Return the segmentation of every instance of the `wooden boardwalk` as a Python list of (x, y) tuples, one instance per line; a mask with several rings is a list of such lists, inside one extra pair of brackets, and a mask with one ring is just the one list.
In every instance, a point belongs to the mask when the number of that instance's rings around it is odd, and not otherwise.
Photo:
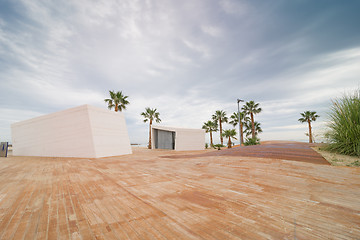
[[(96, 159), (20, 157), (0, 158), (0, 239), (249, 239), (360, 239), (360, 168), (337, 167), (303, 162), (274, 159), (231, 156), (213, 156), (190, 158), (170, 158), (161, 156), (181, 155), (185, 152), (150, 150), (136, 148), (133, 155)], [(188, 151), (186, 155), (197, 154)]]

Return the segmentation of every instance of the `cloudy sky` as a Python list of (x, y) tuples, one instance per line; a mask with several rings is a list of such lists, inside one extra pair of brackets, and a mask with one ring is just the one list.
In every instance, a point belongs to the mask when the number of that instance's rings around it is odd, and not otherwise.
[(147, 143), (148, 128), (139, 114), (147, 107), (158, 108), (163, 125), (198, 128), (218, 109), (225, 110), (229, 115), (237, 109), (236, 99), (253, 100), (260, 103), (263, 111), (254, 117), (262, 124), (263, 132), (259, 137), (263, 140), (275, 139), (306, 141), (307, 124), (298, 123), (299, 113), (308, 110), (317, 111), (321, 117), (314, 125), (315, 134), (320, 134), (324, 128), (331, 99), (339, 97), (345, 92), (360, 88), (360, 0), (341, 1), (335, 0), (275, 0), (271, 1), (211, 0), (111, 0), (101, 1), (79, 0), (70, 1), (0, 0), (0, 141), (11, 141), (10, 125), (15, 122), (85, 104), (107, 108), (103, 100), (108, 97), (108, 90), (120, 90), (129, 96), (130, 104), (125, 112), (131, 143)]

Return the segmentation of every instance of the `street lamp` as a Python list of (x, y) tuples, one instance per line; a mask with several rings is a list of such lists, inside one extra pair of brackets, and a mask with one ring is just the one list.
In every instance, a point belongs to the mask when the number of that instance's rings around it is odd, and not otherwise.
[(240, 102), (244, 102), (244, 100), (238, 99), (237, 98), (238, 110), (238, 116), (239, 130), (239, 136), (240, 146), (239, 144), (240, 148), (242, 143), (241, 138), (241, 131), (240, 120), (241, 122), (240, 115), (240, 111), (239, 104)]

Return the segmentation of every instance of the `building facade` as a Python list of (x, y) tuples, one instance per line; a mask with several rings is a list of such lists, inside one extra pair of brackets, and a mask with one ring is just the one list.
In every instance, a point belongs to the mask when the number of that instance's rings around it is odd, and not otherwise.
[(203, 150), (205, 147), (205, 130), (201, 129), (177, 128), (172, 127), (156, 126), (152, 126), (151, 132), (152, 136), (152, 149), (167, 149), (180, 151), (191, 150)]
[(11, 125), (12, 134), (13, 156), (33, 156), (64, 157), (97, 158), (127, 154), (131, 154), (132, 152), (124, 115), (122, 112), (116, 112), (88, 105), (84, 105), (77, 107), (23, 121)]

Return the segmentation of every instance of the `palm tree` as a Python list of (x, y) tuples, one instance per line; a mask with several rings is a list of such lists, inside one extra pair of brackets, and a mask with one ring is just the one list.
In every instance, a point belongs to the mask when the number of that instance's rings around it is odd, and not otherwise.
[[(246, 121), (244, 124), (245, 128), (245, 131), (244, 131), (247, 137), (251, 135), (252, 135), (252, 128), (253, 130), (252, 123), (250, 121)], [(259, 122), (255, 121), (254, 124), (255, 134), (255, 138), (258, 134), (259, 133), (263, 132), (263, 131), (260, 125), (262, 125)]]
[(237, 112), (234, 112), (230, 117), (229, 125), (230, 124), (234, 126), (235, 128), (238, 123), (239, 121), (239, 116)]
[[(240, 112), (240, 135), (241, 143), (244, 143), (243, 132), (243, 128), (244, 122), (250, 121), (249, 120), (249, 119), (244, 112)], [(238, 112), (234, 112), (230, 117), (231, 121), (230, 119), (229, 123), (232, 124), (235, 128), (237, 124), (238, 124), (239, 120), (239, 114)]]
[(254, 118), (254, 114), (257, 114), (261, 112), (263, 110), (259, 107), (259, 103), (255, 103), (254, 101), (248, 101), (250, 102), (246, 102), (242, 109), (245, 113), (250, 115), (251, 119), (252, 131), (252, 138), (255, 138), (255, 131)]
[(126, 105), (130, 104), (129, 103), (128, 99), (127, 101), (128, 96), (123, 95), (122, 91), (117, 91), (117, 92), (109, 90), (110, 97), (111, 98), (103, 100), (107, 103), (108, 103), (108, 109), (110, 109), (110, 110), (114, 107), (116, 113), (119, 109), (120, 112), (125, 109), (126, 109)]
[(232, 144), (231, 139), (232, 138), (236, 140), (236, 137), (235, 137), (237, 133), (236, 133), (235, 129), (228, 129), (223, 131), (225, 132), (222, 135), (227, 138), (228, 138), (228, 148), (231, 148)]
[(210, 133), (210, 146), (213, 147), (213, 143), (212, 132), (214, 132), (218, 131), (218, 127), (217, 122), (211, 121), (210, 120), (206, 122), (205, 121), (202, 127), (202, 129), (205, 129), (206, 133)]
[(300, 113), (302, 117), (297, 120), (303, 123), (306, 122), (308, 122), (309, 134), (308, 132), (309, 138), (309, 143), (312, 143), (312, 132), (311, 123), (312, 121), (316, 121), (317, 118), (320, 117), (320, 116), (316, 114), (316, 111), (305, 111), (302, 113)]
[(149, 121), (149, 138), (148, 149), (151, 149), (151, 127), (154, 119), (158, 124), (159, 122), (160, 124), (161, 120), (159, 117), (160, 113), (159, 112), (158, 113), (156, 108), (154, 109), (152, 109), (148, 107), (146, 109), (145, 107), (145, 112), (142, 112), (141, 115), (145, 118), (144, 121), (145, 122)]
[(226, 112), (222, 110), (218, 110), (212, 115), (212, 119), (215, 121), (218, 121), (219, 123), (220, 136), (221, 144), (223, 145), (222, 127), (222, 125), (223, 122), (228, 122), (228, 118), (226, 116)]

